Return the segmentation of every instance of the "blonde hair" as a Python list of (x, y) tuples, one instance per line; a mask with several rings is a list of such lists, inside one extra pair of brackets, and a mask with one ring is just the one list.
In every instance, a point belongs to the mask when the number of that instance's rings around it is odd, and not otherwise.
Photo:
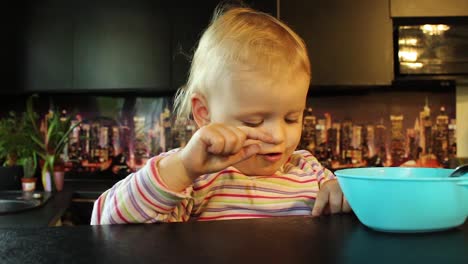
[(295, 73), (301, 70), (310, 77), (310, 63), (304, 41), (291, 29), (285, 24), (268, 14), (256, 11), (249, 8), (239, 7), (226, 10), (217, 9), (212, 21), (201, 37), (193, 58), (187, 84), (178, 90), (175, 98), (174, 107), (177, 112), (177, 118), (191, 118), (191, 98), (194, 93), (200, 93), (207, 96), (209, 89), (217, 89), (216, 80), (228, 76), (234, 71), (261, 71), (266, 72), (273, 76), (277, 76)]

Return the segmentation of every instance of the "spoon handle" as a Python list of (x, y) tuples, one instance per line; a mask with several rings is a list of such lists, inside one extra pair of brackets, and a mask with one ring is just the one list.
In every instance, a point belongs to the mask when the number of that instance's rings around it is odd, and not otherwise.
[(463, 164), (454, 169), (454, 171), (448, 176), (451, 177), (459, 177), (464, 175), (468, 173), (468, 164)]

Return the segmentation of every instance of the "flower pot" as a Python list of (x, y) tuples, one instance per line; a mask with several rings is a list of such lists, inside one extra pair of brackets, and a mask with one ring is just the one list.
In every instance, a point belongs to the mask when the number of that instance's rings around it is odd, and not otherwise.
[(52, 179), (51, 175), (49, 171), (43, 171), (42, 174), (42, 182), (44, 190), (44, 191), (48, 192), (52, 192)]
[(54, 183), (57, 191), (61, 191), (63, 190), (64, 180), (64, 171), (54, 171)]
[(35, 190), (36, 186), (36, 178), (21, 178), (22, 186), (22, 190), (26, 192), (31, 192)]
[(61, 191), (63, 190), (64, 180), (64, 164), (61, 162), (59, 162), (54, 165), (54, 173), (53, 171), (54, 177), (54, 184), (57, 191)]

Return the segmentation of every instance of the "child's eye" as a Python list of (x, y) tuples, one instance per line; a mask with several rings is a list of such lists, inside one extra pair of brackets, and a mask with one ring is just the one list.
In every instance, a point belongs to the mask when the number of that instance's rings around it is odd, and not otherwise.
[(291, 124), (298, 123), (299, 121), (299, 119), (285, 119), (286, 123)]
[(263, 124), (263, 119), (262, 121), (256, 122), (245, 121), (241, 122), (243, 123), (243, 125), (250, 127), (257, 127)]

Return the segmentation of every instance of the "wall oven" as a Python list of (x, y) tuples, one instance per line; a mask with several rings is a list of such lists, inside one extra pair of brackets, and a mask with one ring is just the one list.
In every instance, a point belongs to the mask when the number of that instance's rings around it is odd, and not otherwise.
[(454, 79), (461, 76), (468, 77), (468, 17), (431, 17), (423, 18), (420, 17), (416, 18), (393, 18), (394, 32), (394, 55), (395, 79), (416, 78), (435, 78)]

